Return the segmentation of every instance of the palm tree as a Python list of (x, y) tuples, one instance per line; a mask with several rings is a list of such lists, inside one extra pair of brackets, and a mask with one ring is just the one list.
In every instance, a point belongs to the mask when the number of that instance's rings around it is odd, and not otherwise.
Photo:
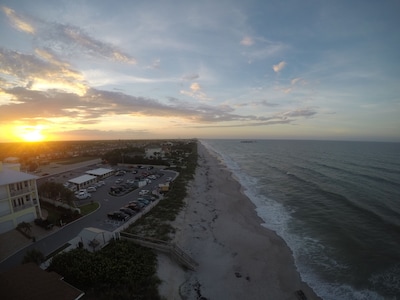
[(25, 234), (30, 235), (32, 226), (30, 223), (24, 222), (22, 222), (17, 225), (17, 229), (18, 229), (24, 232)]

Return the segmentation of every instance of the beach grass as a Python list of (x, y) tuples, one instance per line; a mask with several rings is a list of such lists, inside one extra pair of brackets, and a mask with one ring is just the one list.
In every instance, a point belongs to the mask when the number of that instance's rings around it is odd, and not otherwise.
[(193, 179), (197, 164), (197, 142), (192, 142), (190, 149), (190, 154), (182, 160), (181, 164), (185, 168), (179, 167), (175, 168), (174, 170), (179, 172), (179, 176), (170, 184), (170, 190), (159, 203), (147, 214), (136, 222), (126, 230), (129, 233), (140, 235), (166, 241), (170, 241), (176, 229), (171, 224), (175, 219), (185, 205), (185, 199), (187, 195), (187, 184)]

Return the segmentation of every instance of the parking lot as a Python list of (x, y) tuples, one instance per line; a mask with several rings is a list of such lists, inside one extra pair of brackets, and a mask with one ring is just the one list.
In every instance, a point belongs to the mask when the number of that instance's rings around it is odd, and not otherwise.
[[(101, 229), (112, 231), (126, 223), (131, 223), (155, 205), (162, 196), (158, 192), (158, 185), (166, 183), (171, 178), (175, 178), (177, 173), (173, 171), (165, 170), (161, 167), (155, 166), (149, 170), (147, 166), (140, 168), (124, 168), (116, 169), (115, 175), (103, 179), (105, 185), (97, 186), (90, 193), (91, 197), (83, 200), (76, 199), (74, 204), (78, 207), (94, 201), (100, 204), (98, 211), (87, 217), (91, 219), (92, 226)], [(86, 171), (99, 167), (96, 165), (90, 165), (70, 171), (52, 175), (38, 180), (39, 185), (43, 180), (47, 180), (64, 184), (70, 179), (83, 175)], [(134, 189), (135, 183), (139, 179), (147, 184)], [(121, 217), (112, 217), (108, 215), (119, 211)], [(133, 211), (128, 211), (122, 212), (119, 209), (128, 207)], [(111, 189), (120, 188), (119, 192), (110, 193)], [(134, 205), (141, 209), (133, 210)], [(112, 168), (108, 166), (100, 166), (103, 168)]]

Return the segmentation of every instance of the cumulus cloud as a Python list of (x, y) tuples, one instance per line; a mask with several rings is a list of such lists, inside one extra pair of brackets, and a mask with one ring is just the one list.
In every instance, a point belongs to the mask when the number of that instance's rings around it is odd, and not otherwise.
[(201, 90), (201, 88), (199, 84), (197, 83), (192, 83), (190, 87), (191, 90), (195, 93)]
[(255, 43), (254, 42), (253, 38), (249, 36), (245, 36), (240, 42), (241, 45), (247, 46), (251, 46)]
[(206, 101), (211, 100), (211, 98), (209, 97), (204, 93), (202, 88), (199, 83), (195, 82), (190, 85), (190, 90), (181, 90), (180, 93), (184, 95), (186, 95), (199, 100)]
[(280, 62), (272, 67), (274, 71), (274, 72), (278, 73), (286, 66), (286, 62), (284, 61), (282, 61)]

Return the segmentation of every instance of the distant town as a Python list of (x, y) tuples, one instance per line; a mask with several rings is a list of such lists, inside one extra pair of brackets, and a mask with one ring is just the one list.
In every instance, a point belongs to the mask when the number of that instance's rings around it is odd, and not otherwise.
[(138, 161), (155, 160), (162, 160), (166, 161), (171, 155), (174, 145), (183, 143), (190, 140), (105, 140), (101, 141), (59, 141), (49, 142), (27, 143), (22, 142), (16, 143), (0, 143), (0, 160), (4, 163), (16, 163), (20, 164), (20, 171), (43, 175), (42, 168), (50, 163), (75, 160), (77, 162), (91, 158), (108, 158), (112, 161), (104, 161), (104, 163), (109, 163), (113, 164), (120, 163), (127, 163), (134, 160)]

